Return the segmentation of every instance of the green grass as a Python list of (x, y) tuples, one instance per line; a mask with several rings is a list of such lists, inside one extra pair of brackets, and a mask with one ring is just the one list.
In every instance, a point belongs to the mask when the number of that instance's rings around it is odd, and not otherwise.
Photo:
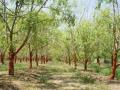
[(100, 73), (105, 76), (111, 75), (110, 74), (111, 72), (111, 68), (103, 68)]
[(75, 79), (79, 80), (80, 83), (88, 84), (92, 84), (95, 83), (96, 80), (89, 74), (83, 74), (79, 72), (75, 72), (74, 76), (72, 77)]
[(51, 64), (46, 65), (46, 68), (49, 73), (60, 74), (60, 73), (69, 72), (74, 72), (75, 71), (73, 67), (69, 66), (69, 65), (58, 62), (53, 62), (51, 66)]
[[(14, 65), (15, 70), (23, 70), (27, 68), (28, 68), (28, 64), (24, 63), (18, 63)], [(8, 64), (2, 64), (4, 65), (0, 65), (0, 71), (7, 71), (8, 69)]]
[(19, 63), (15, 64), (15, 70), (23, 70), (29, 67), (28, 66), (28, 65), (24, 63)]
[(8, 65), (6, 64), (2, 64), (4, 65), (0, 65), (0, 71), (7, 71), (8, 69)]
[(82, 75), (80, 82), (81, 82), (85, 84), (91, 84), (95, 83), (96, 80), (90, 75), (84, 75), (83, 77)]
[(94, 63), (90, 65), (90, 69), (91, 67), (93, 71), (97, 73), (100, 73), (101, 69), (99, 65), (95, 63)]

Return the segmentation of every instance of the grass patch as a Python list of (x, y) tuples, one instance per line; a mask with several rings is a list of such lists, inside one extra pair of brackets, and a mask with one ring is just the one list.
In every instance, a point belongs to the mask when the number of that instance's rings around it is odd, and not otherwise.
[[(24, 63), (18, 63), (14, 64), (15, 71), (16, 70), (25, 70), (23, 69), (28, 68), (28, 64)], [(7, 71), (8, 69), (8, 63), (4, 63), (6, 64), (0, 65), (0, 71)]]
[(90, 75), (83, 75), (85, 76), (81, 76), (81, 78), (80, 82), (84, 83), (85, 84), (90, 84), (88, 83), (92, 84), (95, 83), (95, 79)]
[(96, 80), (90, 75), (86, 74), (86, 75), (81, 74), (80, 72), (76, 72), (72, 78), (79, 80), (80, 83), (88, 84), (92, 84), (95, 83)]
[(110, 75), (111, 71), (111, 68), (105, 68), (101, 70), (101, 74), (105, 76), (106, 76)]
[(90, 69), (91, 68), (95, 71), (93, 72), (100, 73), (101, 69), (99, 65), (95, 63), (94, 63), (90, 65)]
[(8, 65), (4, 64), (2, 65), (0, 65), (0, 71), (7, 71), (8, 69)]
[(41, 74), (38, 79), (39, 79), (40, 83), (47, 83), (47, 82), (49, 78), (48, 79), (48, 75)]
[(51, 64), (53, 65), (49, 64), (45, 66), (46, 68), (49, 73), (60, 74), (66, 72), (74, 72), (75, 71), (74, 68), (73, 68), (70, 66), (69, 65), (58, 62), (54, 62)]
[(25, 64), (21, 63), (17, 63), (16, 65), (15, 63), (15, 70), (25, 70), (23, 69), (27, 68), (29, 67)]

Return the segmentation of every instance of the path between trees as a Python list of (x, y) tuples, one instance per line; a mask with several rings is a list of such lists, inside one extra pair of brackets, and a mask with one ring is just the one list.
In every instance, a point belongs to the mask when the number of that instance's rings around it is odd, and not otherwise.
[[(46, 65), (38, 65), (40, 66), (31, 70), (27, 69), (23, 71), (16, 71), (16, 73), (14, 77), (12, 77), (7, 75), (6, 76), (7, 72), (0, 72), (0, 90), (119, 90), (120, 88), (120, 82), (115, 80), (110, 82), (110, 80), (108, 83), (107, 77), (104, 77), (97, 74), (93, 74), (92, 72), (87, 72), (81, 71), (81, 73), (79, 74), (86, 75), (93, 75), (91, 76), (98, 79), (94, 82), (96, 83), (86, 83), (88, 84), (83, 83), (79, 80), (79, 76), (80, 75), (76, 76), (75, 75), (76, 72), (69, 71), (64, 71), (64, 66), (60, 71), (59, 65), (55, 68), (52, 67), (52, 65), (48, 65), (48, 64)], [(70, 69), (69, 67), (68, 69)], [(51, 67), (48, 67), (49, 66)], [(100, 79), (102, 80), (99, 80)]]

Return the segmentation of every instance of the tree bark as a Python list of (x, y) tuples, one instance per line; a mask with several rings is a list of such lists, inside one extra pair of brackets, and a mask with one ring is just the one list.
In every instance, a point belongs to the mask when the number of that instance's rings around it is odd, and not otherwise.
[(71, 59), (69, 55), (69, 65), (71, 65)]
[(5, 56), (1, 51), (0, 60), (1, 58), (1, 63), (4, 64), (4, 56)]
[(115, 78), (116, 69), (117, 63), (117, 52), (116, 49), (113, 53), (113, 58), (111, 59), (113, 59), (112, 72), (110, 77), (110, 81), (111, 80)]
[(36, 66), (38, 66), (38, 54), (36, 49), (36, 57), (35, 55)]
[(15, 55), (15, 60), (14, 60), (16, 64), (17, 60), (17, 55)]
[(28, 68), (32, 69), (32, 57), (33, 55), (31, 50), (30, 52), (30, 60), (29, 58), (30, 62), (30, 67)]
[(85, 59), (84, 66), (84, 71), (87, 71), (87, 67), (88, 59)]
[(77, 69), (77, 59), (75, 51), (74, 53), (74, 57), (73, 55), (74, 59), (74, 68)]
[(100, 57), (98, 55), (97, 59), (97, 63), (100, 67)]
[(9, 54), (9, 75), (14, 75), (14, 63), (15, 53), (12, 51), (10, 51)]
[(32, 69), (32, 59), (33, 53), (32, 52), (30, 42), (29, 45), (29, 60), (30, 64), (29, 69)]

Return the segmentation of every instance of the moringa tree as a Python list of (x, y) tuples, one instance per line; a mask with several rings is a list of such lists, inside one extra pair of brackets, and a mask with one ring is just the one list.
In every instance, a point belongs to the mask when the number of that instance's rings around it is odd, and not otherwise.
[[(50, 0), (28, 0), (30, 1), (24, 0), (11, 0), (9, 1), (3, 0), (6, 1), (7, 5), (4, 4), (4, 2), (0, 1), (1, 5), (5, 7), (6, 12), (5, 12), (0, 11), (0, 13), (1, 21), (5, 24), (7, 32), (8, 37), (9, 53), (9, 75), (14, 75), (14, 61), (15, 57), (19, 52), (24, 47), (27, 42), (29, 38), (32, 33), (31, 31), (33, 30), (36, 22), (34, 18), (35, 17), (34, 15), (38, 16), (38, 15), (41, 10), (44, 11), (43, 8), (49, 8), (47, 9), (53, 12), (49, 14), (51, 14), (55, 17), (53, 18), (60, 17), (64, 17), (63, 20), (67, 22), (71, 20), (72, 16), (71, 12), (70, 11), (70, 5), (68, 5), (68, 1), (66, 0), (52, 0), (50, 5), (48, 6), (46, 6), (49, 1)], [(23, 41), (23, 38), (21, 44), (19, 44), (19, 47), (15, 42), (16, 38), (15, 38), (19, 32), (22, 32), (23, 32), (25, 36)], [(7, 18), (6, 20), (4, 17), (4, 12)], [(10, 7), (10, 4), (13, 4), (13, 7)], [(25, 23), (26, 26), (25, 27), (22, 23)], [(32, 14), (35, 12), (36, 12), (36, 14)], [(24, 28), (24, 30), (22, 31), (21, 30)], [(74, 23), (73, 21), (72, 19), (72, 23)], [(22, 29), (20, 28), (23, 27)], [(21, 22), (21, 25), (20, 23)]]

